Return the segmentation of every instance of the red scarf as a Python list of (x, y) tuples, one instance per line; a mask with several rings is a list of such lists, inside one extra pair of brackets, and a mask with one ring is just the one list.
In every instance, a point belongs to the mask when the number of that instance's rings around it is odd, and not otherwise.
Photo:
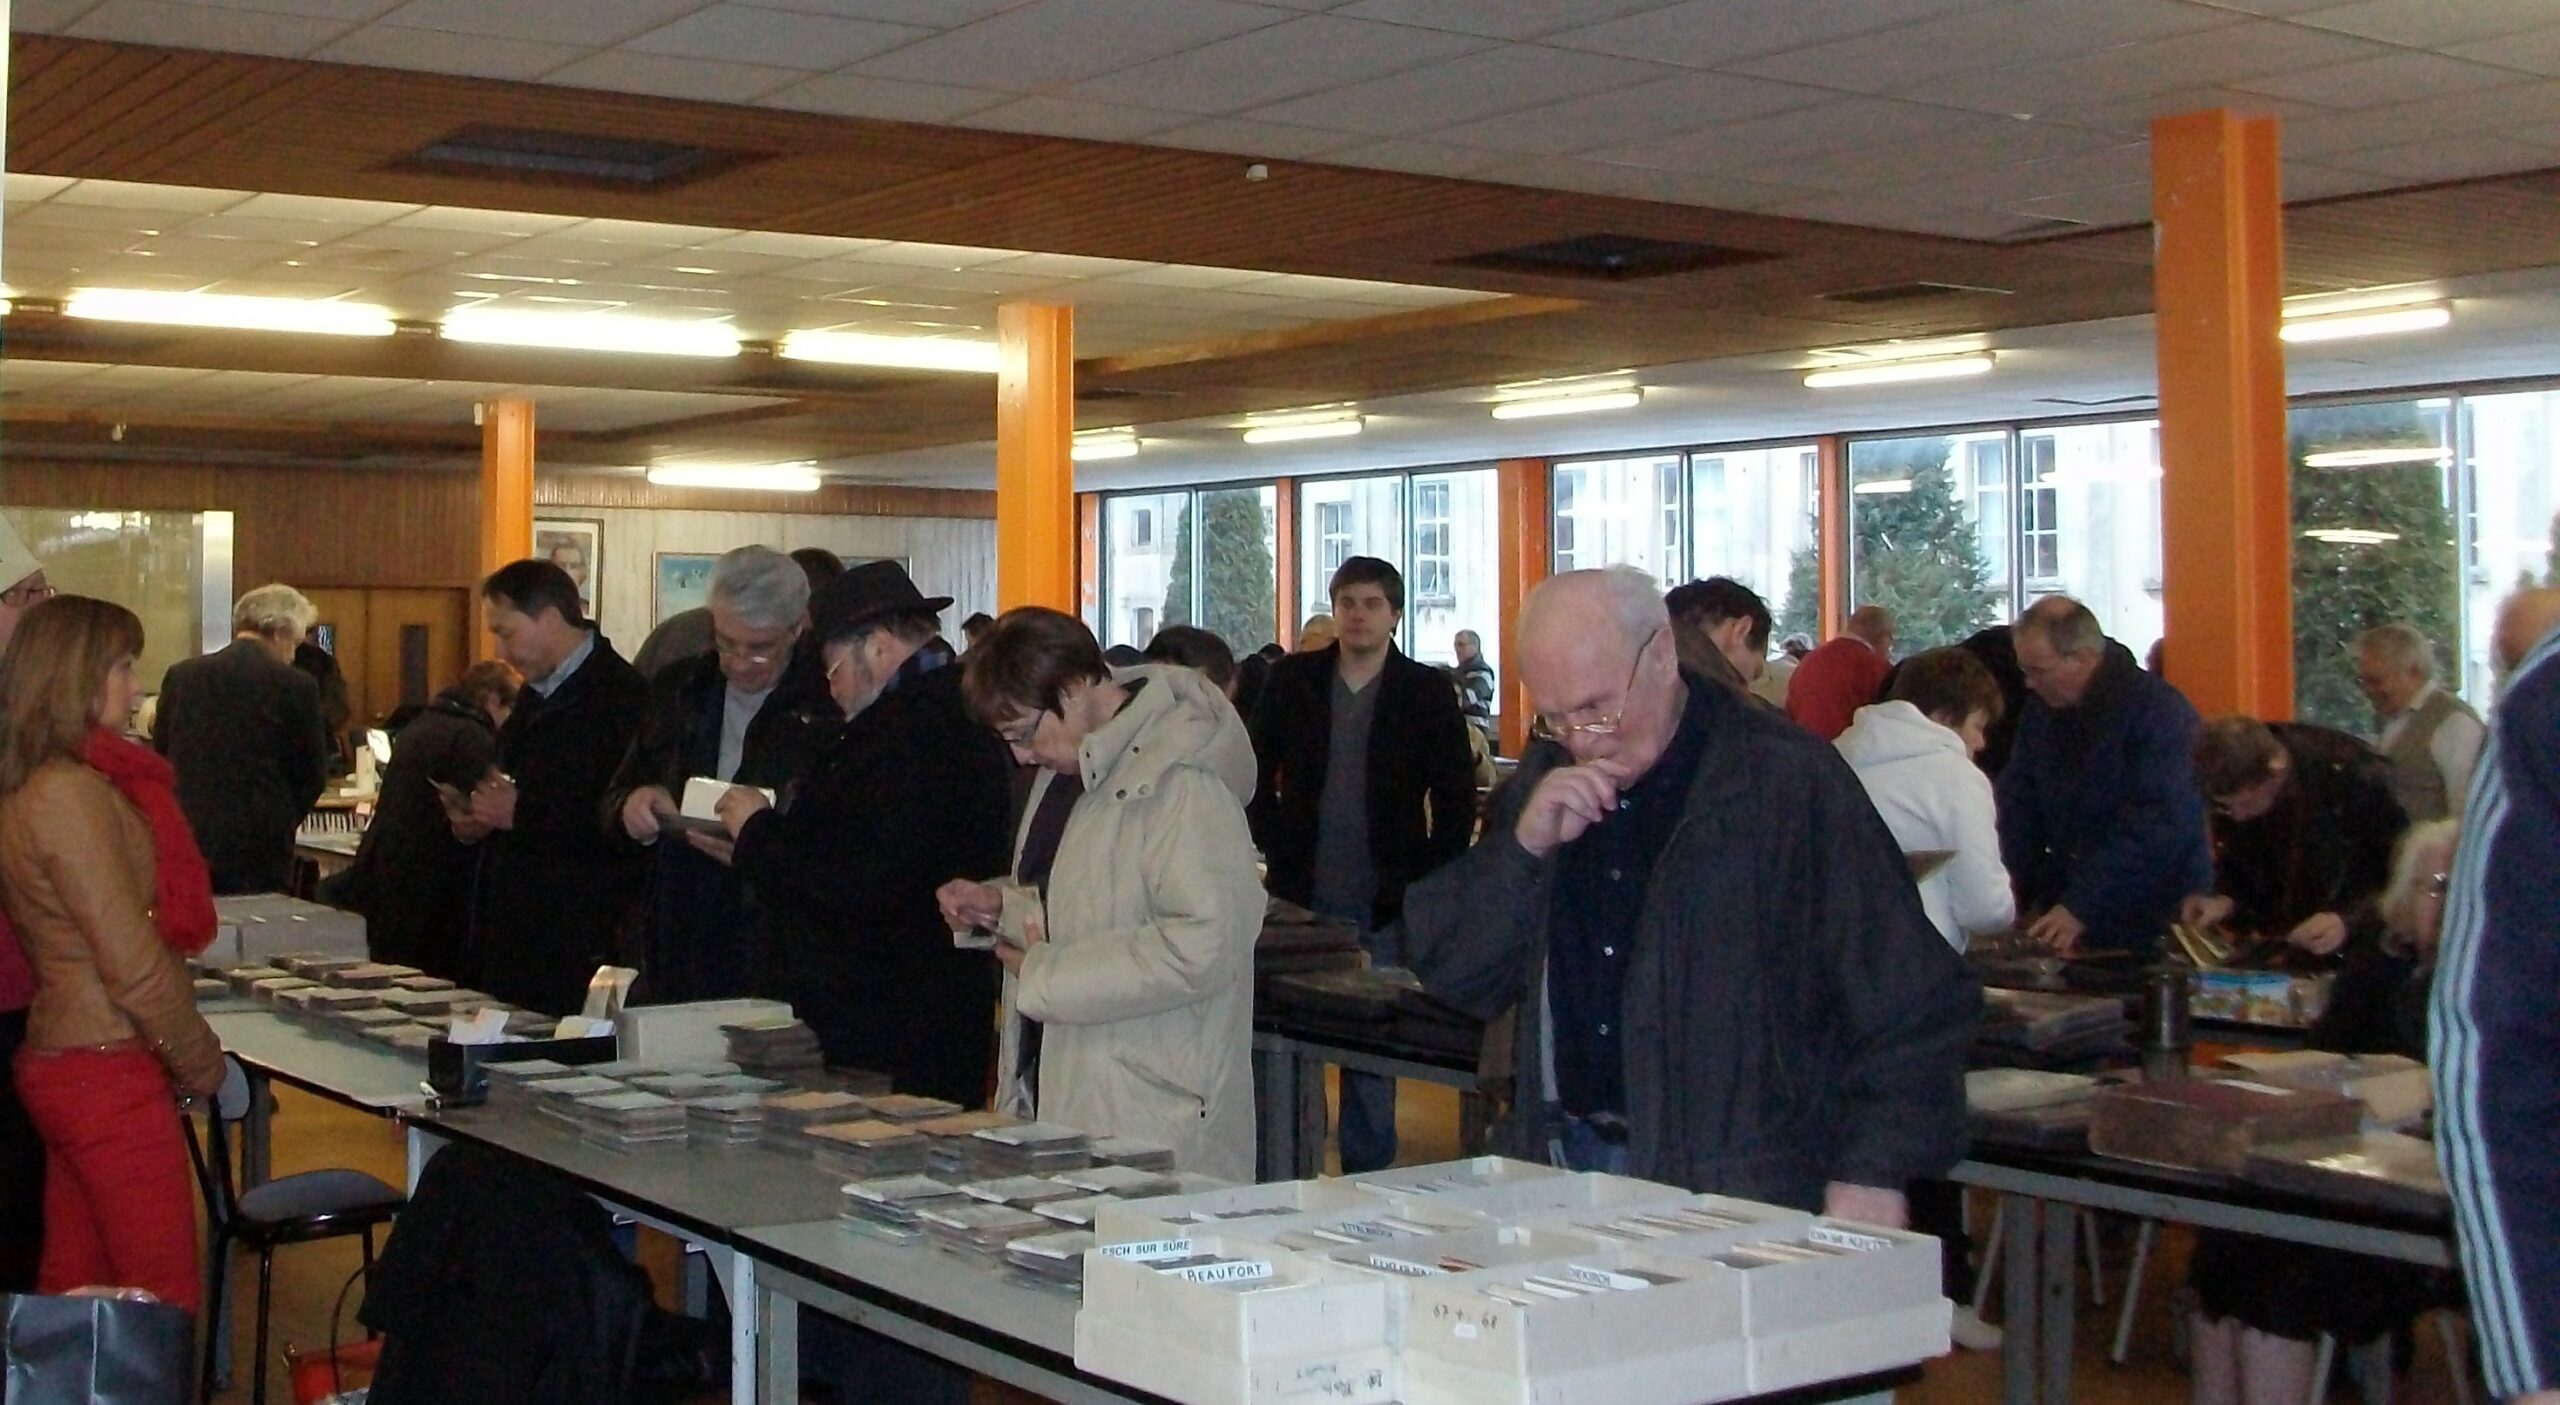
[(125, 799), (140, 811), (151, 830), (156, 864), (154, 922), (163, 943), (184, 957), (196, 955), (212, 943), (217, 925), (208, 869), (177, 799), (173, 766), (158, 754), (101, 728), (93, 728), (84, 741), (81, 760), (104, 775)]

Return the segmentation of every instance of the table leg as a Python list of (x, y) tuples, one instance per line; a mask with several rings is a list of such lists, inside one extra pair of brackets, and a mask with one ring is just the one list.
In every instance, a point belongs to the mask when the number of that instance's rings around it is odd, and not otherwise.
[(2045, 1204), (2041, 1248), (2043, 1270), (2040, 1276), (2041, 1307), (2038, 1318), (2042, 1385), (2041, 1405), (2067, 1405), (2071, 1399), (2075, 1344), (2076, 1276), (2079, 1243), (2077, 1207), (2056, 1203)]
[(1299, 1061), (1289, 1053), (1257, 1049), (1253, 1054), (1257, 1112), (1257, 1180), (1265, 1183), (1295, 1179)]
[[(759, 1284), (755, 1259), (724, 1248), (705, 1248), (705, 1259), (717, 1254), (730, 1262), (729, 1301), (731, 1320), (731, 1397), (734, 1405), (757, 1405), (761, 1378), (765, 1373), (762, 1308), (765, 1296)], [(763, 1397), (797, 1405), (797, 1387), (787, 1396)], [(796, 1333), (788, 1348), (796, 1367)]]
[(254, 1189), (272, 1180), (272, 1138), (273, 1096), (271, 1079), (251, 1068), (247, 1073), (248, 1106), (241, 1126), (242, 1190)]
[(755, 1397), (767, 1405), (796, 1405), (800, 1401), (798, 1327), (799, 1303), (760, 1284), (758, 1290), (762, 1328), (758, 1341), (755, 1365), (758, 1372)]
[(2012, 1192), (2002, 1196), (1999, 1209), (2003, 1247), (2003, 1396), (2005, 1405), (2040, 1405), (2038, 1310), (2040, 1303), (2039, 1281), (2041, 1204), (2027, 1196)]

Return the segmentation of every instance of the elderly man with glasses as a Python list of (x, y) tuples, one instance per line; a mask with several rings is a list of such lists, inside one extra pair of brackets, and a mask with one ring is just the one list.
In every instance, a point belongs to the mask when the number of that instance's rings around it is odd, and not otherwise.
[(1907, 1222), (1906, 1184), (1950, 1168), (1967, 1145), (1961, 1069), (1980, 1004), (1976, 984), (1924, 915), (1901, 852), (1836, 750), (1733, 690), (1680, 671), (1661, 593), (1643, 572), (1616, 567), (1556, 576), (1530, 595), (1519, 620), (1518, 667), (1548, 737), (1531, 746), (1471, 853), (1408, 889), (1405, 916), (1415, 969), (1431, 991), (1487, 1019), (1516, 1006), (1519, 1088), (1500, 1141), (1507, 1152), (1895, 1225)]
[(729, 551), (715, 563), (708, 595), (712, 648), (669, 665), (652, 679), (648, 712), (606, 796), (612, 826), (653, 851), (641, 960), (643, 997), (660, 1003), (732, 998), (751, 994), (760, 970), (756, 917), (730, 864), (727, 835), (675, 826), (684, 787), (694, 777), (776, 790), (798, 778), (839, 722), (808, 627), (810, 583), (800, 564), (778, 551), (758, 544)]

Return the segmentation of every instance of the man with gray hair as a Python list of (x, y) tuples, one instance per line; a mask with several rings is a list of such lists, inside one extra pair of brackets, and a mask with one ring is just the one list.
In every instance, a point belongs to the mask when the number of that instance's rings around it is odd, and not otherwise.
[(1517, 1008), (1516, 1062), (1522, 1084), (1498, 1141), (1505, 1152), (1894, 1225), (1907, 1222), (1906, 1185), (1950, 1168), (1966, 1148), (1962, 1061), (1980, 1010), (1977, 984), (1925, 916), (1898, 845), (1837, 750), (1740, 692), (1681, 669), (1663, 596), (1644, 572), (1618, 567), (1557, 575), (1532, 592), (1518, 619), (1518, 668), (1543, 731), (1498, 799), (1475, 849), (1407, 888), (1404, 912), (1412, 966), (1431, 992), (1487, 1020)]
[(2477, 712), (2459, 698), (2438, 687), (2436, 653), (2430, 641), (2410, 624), (2393, 622), (2364, 632), (2356, 641), (2357, 684), (2374, 708), (2377, 731), (2372, 742), (2391, 764), (2393, 793), (2413, 823), (2460, 815), (2487, 731)]
[(220, 651), (171, 665), (165, 673), (152, 743), (176, 768), (178, 798), (203, 852), (216, 894), (280, 892), (290, 878), (295, 834), (326, 785), (329, 752), (317, 683), (290, 662), (318, 616), (309, 599), (290, 586), (271, 583), (240, 596), (232, 611), (234, 642)]
[(833, 731), (836, 720), (815, 646), (807, 634), (810, 583), (800, 564), (772, 548), (754, 544), (728, 552), (715, 563), (709, 590), (710, 647), (655, 674), (639, 730), (606, 793), (607, 824), (653, 852), (639, 960), (642, 998), (663, 1003), (740, 997), (754, 992), (761, 972), (757, 918), (743, 885), (731, 869), (727, 836), (675, 824), (687, 781), (701, 778), (778, 790), (797, 780)]

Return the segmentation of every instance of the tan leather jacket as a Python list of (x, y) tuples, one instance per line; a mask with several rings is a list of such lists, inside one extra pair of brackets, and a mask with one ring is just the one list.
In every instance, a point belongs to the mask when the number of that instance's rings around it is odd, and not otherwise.
[(41, 767), (26, 785), (0, 803), (0, 894), (34, 971), (37, 990), (29, 1015), (27, 1046), (38, 1051), (88, 1048), (140, 1039), (159, 1055), (181, 1087), (205, 1093), (220, 1087), (223, 1067), (218, 1039), (195, 1007), (188, 971), (154, 928), (155, 856), (147, 821), (96, 770), (69, 760), (54, 760)]

